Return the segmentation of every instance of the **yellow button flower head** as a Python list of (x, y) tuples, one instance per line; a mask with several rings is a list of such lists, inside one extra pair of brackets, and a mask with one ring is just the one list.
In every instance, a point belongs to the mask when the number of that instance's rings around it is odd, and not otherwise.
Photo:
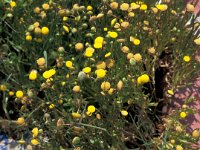
[(6, 91), (7, 89), (6, 85), (5, 84), (1, 84), (0, 87), (0, 91)]
[(42, 31), (41, 31), (43, 35), (48, 35), (49, 34), (49, 30), (48, 27), (42, 27)]
[(116, 10), (117, 9), (119, 4), (116, 2), (111, 2), (110, 5), (111, 9)]
[(87, 109), (88, 112), (93, 113), (94, 113), (96, 109), (95, 106), (91, 105), (89, 105)]
[(85, 73), (90, 73), (91, 72), (91, 68), (90, 67), (86, 67), (81, 70)]
[(51, 69), (49, 70), (48, 70), (43, 73), (43, 77), (46, 79), (48, 79), (52, 77), (54, 75), (55, 75), (56, 72), (55, 69)]
[(120, 5), (120, 9), (123, 11), (128, 11), (129, 8), (129, 4), (127, 3), (123, 3)]
[(93, 9), (94, 8), (90, 5), (88, 5), (86, 9), (88, 11), (92, 11)]
[(42, 7), (44, 10), (48, 10), (50, 8), (49, 4), (45, 3), (42, 5)]
[(94, 44), (94, 48), (102, 48), (104, 39), (104, 38), (100, 36), (96, 38), (95, 37)]
[(141, 76), (137, 78), (137, 83), (140, 84), (144, 84), (149, 82), (150, 80), (149, 76), (146, 74), (145, 74), (141, 75)]
[(36, 139), (32, 139), (31, 141), (32, 145), (36, 145), (40, 144), (38, 140)]
[(29, 75), (29, 79), (32, 80), (36, 80), (37, 76), (37, 71), (36, 70), (32, 70)]
[(32, 129), (33, 138), (37, 137), (39, 133), (39, 131), (37, 127), (36, 127)]
[(97, 76), (97, 78), (104, 78), (106, 74), (106, 70), (102, 69), (97, 69), (95, 72), (95, 73)]
[(147, 10), (147, 5), (146, 4), (142, 4), (140, 7), (140, 10)]
[(190, 56), (186, 55), (188, 56), (184, 56), (183, 59), (185, 62), (190, 62), (191, 59)]
[(118, 37), (118, 33), (113, 31), (114, 32), (110, 31), (109, 30), (108, 35), (112, 38), (117, 38)]
[(101, 89), (104, 91), (108, 91), (109, 90), (111, 86), (109, 82), (104, 81), (101, 85)]
[(9, 91), (9, 96), (13, 96), (14, 94), (14, 92), (13, 91)]
[(116, 23), (117, 19), (115, 18), (111, 20), (111, 26), (112, 26)]
[(125, 110), (121, 110), (122, 117), (123, 116), (127, 116), (128, 114), (129, 113)]
[(132, 4), (131, 2), (131, 8), (132, 10), (140, 8), (140, 5), (133, 2)]
[(84, 46), (83, 43), (78, 43), (75, 45), (75, 49), (78, 51), (79, 51), (83, 50)]
[(193, 5), (189, 3), (186, 5), (186, 10), (189, 12), (194, 12), (195, 9), (194, 5)]
[(196, 45), (200, 45), (200, 38), (195, 39), (194, 41)]
[(23, 91), (18, 90), (16, 93), (16, 97), (18, 98), (22, 98), (24, 94), (23, 95)]
[(181, 145), (177, 145), (176, 148), (176, 150), (183, 150), (183, 147)]
[(18, 119), (16, 123), (19, 125), (23, 125), (25, 122), (24, 118), (22, 117), (18, 118)]
[(180, 118), (184, 119), (185, 117), (186, 119), (187, 114), (184, 112), (180, 112)]
[(16, 7), (16, 2), (15, 1), (11, 1), (10, 4), (11, 9), (12, 8)]
[(32, 41), (32, 36), (31, 35), (27, 35), (26, 37), (26, 41)]
[(166, 11), (168, 8), (169, 7), (165, 4), (160, 4), (156, 5), (156, 8), (161, 11)]
[(99, 69), (105, 69), (106, 67), (106, 63), (103, 61), (99, 61), (98, 63), (97, 61), (96, 68)]
[(199, 138), (200, 137), (200, 133), (199, 129), (195, 129), (194, 131), (193, 129), (192, 136), (194, 138)]
[(77, 85), (73, 87), (73, 92), (77, 93), (80, 92), (80, 86)]
[(173, 90), (167, 90), (167, 93), (170, 95), (174, 95), (174, 94)]
[(72, 61), (66, 61), (66, 67), (71, 68), (73, 67), (73, 65)]
[(142, 57), (140, 53), (136, 53), (133, 57), (134, 58), (136, 62), (140, 62), (142, 59)]
[(140, 44), (140, 40), (138, 39), (134, 39), (133, 42), (134, 45), (139, 45)]
[(73, 112), (72, 115), (73, 118), (78, 119), (76, 118), (81, 118), (81, 114)]
[(86, 50), (84, 54), (84, 56), (88, 57), (92, 57), (94, 52), (94, 49), (92, 47), (88, 47), (87, 49), (86, 47)]
[(49, 107), (51, 109), (52, 109), (56, 106), (54, 104), (50, 104)]
[(41, 66), (45, 65), (46, 61), (45, 62), (45, 58), (42, 57), (42, 58), (37, 59), (37, 63), (40, 67)]

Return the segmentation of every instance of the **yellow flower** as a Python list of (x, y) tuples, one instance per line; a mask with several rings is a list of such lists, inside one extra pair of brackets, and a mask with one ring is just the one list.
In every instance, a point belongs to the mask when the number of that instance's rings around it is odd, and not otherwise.
[(14, 94), (14, 92), (13, 91), (9, 91), (9, 96), (13, 96)]
[(153, 53), (154, 55), (156, 51), (154, 47), (152, 47), (148, 49), (148, 53), (153, 55)]
[(94, 113), (96, 109), (95, 106), (91, 105), (89, 105), (87, 109), (88, 112), (93, 113)]
[(20, 91), (20, 90), (16, 92), (16, 97), (18, 98), (22, 98), (24, 94), (23, 95), (23, 91)]
[(92, 11), (93, 9), (94, 8), (90, 5), (88, 5), (86, 9), (88, 11)]
[(199, 129), (195, 129), (194, 131), (193, 129), (192, 136), (194, 138), (199, 138), (200, 137), (200, 133)]
[(156, 8), (161, 11), (164, 11), (168, 9), (168, 6), (165, 4), (160, 4), (156, 5)]
[(183, 59), (185, 62), (190, 62), (191, 59), (190, 56), (184, 56)]
[(49, 70), (48, 70), (43, 73), (43, 77), (46, 79), (48, 79), (52, 77), (56, 72), (55, 69), (51, 69)]
[(129, 8), (129, 4), (127, 3), (123, 3), (120, 5), (120, 9), (123, 11), (127, 11)]
[(142, 59), (142, 57), (140, 53), (136, 53), (133, 57), (134, 58), (136, 62), (140, 62)]
[(32, 129), (33, 138), (37, 137), (39, 133), (39, 131), (37, 127), (36, 127)]
[(48, 35), (49, 34), (49, 30), (48, 27), (42, 27), (42, 31), (41, 31), (43, 35)]
[(49, 107), (51, 109), (52, 109), (56, 106), (54, 104), (50, 104)]
[(31, 141), (32, 145), (36, 145), (40, 144), (38, 140), (36, 139), (32, 139)]
[(111, 9), (115, 10), (116, 9), (118, 8), (118, 3), (116, 2), (111, 2), (110, 5)]
[(22, 117), (18, 118), (18, 119), (16, 123), (19, 125), (23, 125), (25, 122), (24, 118)]
[(31, 35), (27, 35), (26, 37), (26, 41), (32, 41), (32, 36)]
[(117, 89), (120, 90), (123, 88), (123, 82), (120, 80), (117, 84)]
[(72, 68), (73, 64), (72, 61), (66, 61), (66, 67), (71, 68)]
[(114, 90), (115, 89), (111, 88), (108, 90), (108, 94), (111, 95), (113, 94)]
[(185, 117), (186, 119), (187, 114), (185, 112), (181, 112), (180, 114), (180, 118), (184, 119)]
[(176, 148), (176, 150), (183, 150), (183, 147), (181, 145), (177, 145)]
[(94, 43), (103, 43), (104, 38), (100, 36), (99, 36), (95, 38)]
[(32, 70), (29, 75), (29, 79), (31, 80), (35, 80), (37, 77), (37, 71), (36, 70)]
[(113, 32), (109, 31), (108, 34), (111, 38), (117, 38), (118, 36), (117, 32)]
[(63, 28), (67, 33), (69, 32), (69, 28), (68, 27), (64, 25)]
[(81, 114), (73, 112), (72, 115), (73, 118), (81, 118)]
[(39, 14), (40, 12), (40, 8), (39, 7), (35, 7), (34, 9), (34, 13)]
[(97, 76), (97, 78), (101, 78), (105, 77), (106, 73), (106, 70), (102, 69), (97, 69), (95, 72), (95, 73)]
[(123, 116), (127, 116), (128, 114), (129, 113), (125, 110), (121, 110), (122, 117)]
[(75, 45), (75, 49), (78, 51), (81, 51), (84, 47), (83, 43), (78, 43)]
[(46, 61), (45, 62), (45, 58), (42, 57), (42, 58), (37, 59), (37, 63), (40, 67), (41, 66), (45, 65)]
[(104, 61), (100, 61), (96, 64), (96, 68), (99, 69), (105, 69), (106, 67), (106, 63)]
[(133, 42), (134, 45), (139, 45), (140, 44), (140, 40), (138, 39), (134, 39)]
[(109, 52), (105, 54), (105, 58), (109, 57), (111, 54), (111, 52)]
[(86, 67), (81, 70), (85, 73), (90, 73), (91, 72), (91, 68), (90, 67)]
[(45, 3), (42, 5), (42, 7), (44, 10), (48, 10), (50, 8), (49, 4)]
[(73, 87), (73, 92), (77, 93), (80, 92), (80, 86), (77, 85)]
[(16, 7), (16, 2), (15, 1), (11, 1), (10, 4), (11, 9), (12, 8)]
[(131, 2), (131, 8), (132, 10), (140, 8), (140, 5), (133, 2), (132, 4)]
[[(64, 16), (63, 19), (63, 21), (67, 21), (68, 17)], [(63, 27), (64, 29), (64, 26)], [(66, 27), (66, 26), (65, 25), (65, 27)], [(67, 28), (68, 28), (68, 27), (67, 26)], [(68, 30), (68, 32), (69, 32), (69, 31)]]
[(173, 90), (167, 90), (167, 93), (171, 95), (175, 95), (174, 94)]
[(141, 75), (141, 76), (137, 78), (137, 83), (140, 84), (144, 84), (149, 82), (150, 80), (149, 76), (146, 74), (145, 74)]
[(190, 4), (189, 2), (186, 6), (186, 10), (189, 12), (194, 12), (195, 7), (193, 6), (195, 5)]
[(117, 19), (115, 18), (111, 20), (111, 26), (112, 26), (116, 23)]
[(146, 4), (142, 4), (140, 7), (140, 10), (147, 10), (147, 5)]
[(122, 52), (124, 53), (128, 53), (130, 51), (129, 47), (125, 46), (124, 45), (121, 49)]
[(2, 91), (6, 91), (7, 89), (6, 85), (5, 84), (1, 84), (0, 87), (1, 92)]
[(152, 12), (155, 14), (159, 11), (158, 10), (156, 7), (151, 7)]
[(96, 43), (98, 42), (94, 43), (93, 47), (94, 45), (94, 48), (98, 48), (96, 49), (102, 48), (103, 44), (104, 43)]
[(109, 82), (104, 81), (101, 85), (101, 89), (104, 91), (108, 91), (109, 90), (111, 86)]
[(86, 47), (86, 50), (84, 54), (84, 56), (88, 57), (92, 57), (94, 52), (94, 49), (92, 47), (88, 47), (87, 49)]
[(200, 38), (198, 38), (194, 40), (195, 44), (200, 45)]

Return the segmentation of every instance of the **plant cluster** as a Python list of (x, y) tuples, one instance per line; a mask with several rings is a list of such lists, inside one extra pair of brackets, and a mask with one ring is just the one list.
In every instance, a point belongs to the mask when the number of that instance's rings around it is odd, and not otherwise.
[[(14, 1), (0, 1), (0, 9), (5, 11), (0, 13), (1, 19), (0, 33), (3, 37), (0, 39), (1, 55), (0, 70), (3, 78), (0, 85), (4, 114), (4, 118), (16, 120), (12, 128), (16, 129), (15, 133), (19, 144), (24, 144), (41, 149), (113, 149), (132, 149), (136, 148), (145, 149), (174, 149), (179, 150), (186, 149), (199, 139), (199, 130), (187, 134), (178, 119), (185, 119), (189, 114), (194, 113), (185, 103), (181, 110), (177, 110), (172, 116), (163, 119), (163, 107), (169, 104), (175, 92), (178, 87), (188, 85), (190, 78), (198, 73), (199, 62), (195, 58), (196, 45), (200, 45), (199, 30), (199, 22), (194, 22), (196, 18), (193, 14), (195, 4), (187, 4), (186, 9), (183, 1), (177, 1), (163, 0), (162, 4), (155, 1), (143, 0), (138, 1), (134, 0), (119, 1), (109, 0), (95, 1), (62, 0), (36, 1), (30, 0), (26, 1), (22, 0)], [(26, 133), (30, 138), (23, 138)]]

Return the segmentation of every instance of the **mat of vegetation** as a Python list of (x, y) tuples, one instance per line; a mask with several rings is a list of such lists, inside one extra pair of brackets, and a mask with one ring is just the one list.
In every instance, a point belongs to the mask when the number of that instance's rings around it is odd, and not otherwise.
[(176, 150), (193, 149), (192, 145), (198, 141), (200, 134), (198, 129), (188, 133), (185, 126), (181, 125), (180, 120), (186, 119), (188, 115), (195, 113), (193, 109), (186, 106), (195, 99), (189, 96), (180, 109), (168, 114), (172, 98), (177, 88), (189, 85), (192, 78), (200, 72), (199, 62), (195, 60), (195, 51), (200, 43), (199, 32), (199, 23), (194, 21), (198, 15), (193, 15), (195, 3), (186, 5), (183, 1), (164, 0), (159, 3), (155, 0), (127, 0), (123, 1), (111, 0), (92, 1), (88, 0), (51, 0), (47, 1), (21, 0), (16, 1), (4, 0), (0, 2), (0, 91), (1, 106), (0, 117), (1, 132), (5, 132), (8, 136), (14, 138), (18, 143), (34, 149), (64, 149), (89, 150), (96, 149), (100, 150), (149, 149), (172, 149)]

